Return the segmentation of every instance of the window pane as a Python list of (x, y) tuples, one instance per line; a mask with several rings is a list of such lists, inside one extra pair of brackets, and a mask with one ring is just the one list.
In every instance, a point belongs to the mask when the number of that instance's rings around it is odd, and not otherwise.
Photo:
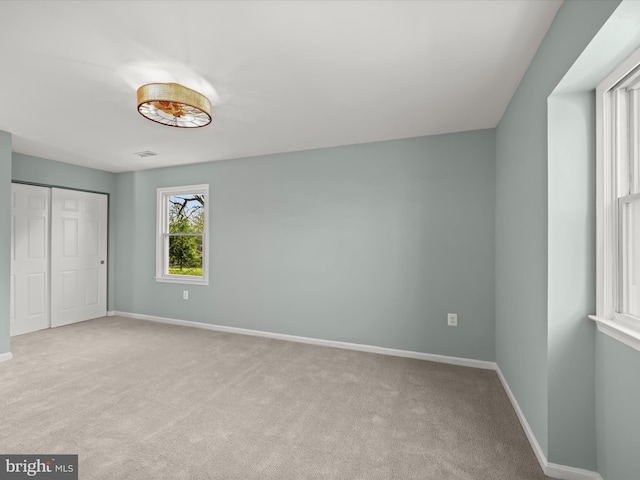
[(204, 233), (204, 210), (205, 200), (204, 195), (178, 195), (168, 197), (168, 202), (167, 209), (169, 217), (169, 233)]
[(202, 235), (192, 236), (177, 236), (169, 235), (169, 274), (174, 275), (203, 276)]
[(208, 214), (209, 184), (193, 185), (162, 188), (157, 188), (157, 211), (158, 215), (156, 245), (156, 274), (155, 278), (157, 282), (194, 284), (208, 284), (208, 232), (206, 226), (208, 222)]
[(629, 153), (630, 189), (631, 194), (640, 192), (640, 133), (638, 129), (640, 126), (640, 92), (634, 89), (629, 92), (629, 115), (628, 119)]
[(621, 247), (622, 272), (623, 312), (640, 317), (640, 201), (623, 204), (624, 209), (622, 218), (624, 233)]

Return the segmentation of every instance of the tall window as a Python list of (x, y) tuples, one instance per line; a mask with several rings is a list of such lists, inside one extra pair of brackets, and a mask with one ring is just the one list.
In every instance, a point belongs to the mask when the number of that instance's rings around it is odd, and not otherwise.
[(160, 282), (186, 283), (193, 284), (208, 284), (208, 185), (195, 185), (157, 189), (157, 224), (156, 267), (156, 280)]
[(597, 321), (599, 330), (640, 351), (640, 50), (628, 59), (598, 86), (597, 92), (598, 141), (597, 164), (597, 314), (591, 318)]

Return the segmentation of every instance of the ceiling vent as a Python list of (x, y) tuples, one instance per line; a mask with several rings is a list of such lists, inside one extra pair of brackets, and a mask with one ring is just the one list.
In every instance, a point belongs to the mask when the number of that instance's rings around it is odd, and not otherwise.
[(158, 153), (151, 151), (143, 151), (139, 152), (135, 152), (134, 155), (136, 155), (142, 158), (159, 155), (158, 154)]

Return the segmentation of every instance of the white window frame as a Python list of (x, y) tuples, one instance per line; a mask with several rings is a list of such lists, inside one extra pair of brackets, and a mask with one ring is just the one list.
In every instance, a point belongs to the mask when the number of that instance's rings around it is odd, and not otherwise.
[[(638, 200), (638, 194), (631, 193), (630, 180), (634, 178), (637, 183), (640, 178), (640, 172), (632, 174), (631, 169), (637, 169), (640, 150), (640, 112), (633, 106), (638, 104), (629, 100), (630, 95), (637, 95), (637, 92), (627, 93), (627, 88), (640, 86), (640, 50), (637, 50), (597, 86), (596, 93), (596, 202), (596, 295), (596, 314), (589, 317), (596, 322), (599, 331), (635, 349), (640, 351), (640, 318), (623, 313), (622, 298), (624, 267), (618, 259), (625, 251), (626, 245), (623, 233), (622, 206)], [(632, 166), (629, 158), (635, 158)]]
[[(159, 188), (157, 190), (156, 263), (156, 275), (154, 279), (158, 282), (197, 285), (208, 285), (209, 281), (209, 212), (209, 205), (210, 201), (208, 184)], [(168, 261), (169, 257), (168, 250), (169, 240), (168, 229), (168, 198), (177, 195), (203, 195), (205, 199), (204, 206), (204, 231), (202, 235), (203, 255), (202, 265), (203, 271), (203, 276), (172, 275), (168, 273)]]

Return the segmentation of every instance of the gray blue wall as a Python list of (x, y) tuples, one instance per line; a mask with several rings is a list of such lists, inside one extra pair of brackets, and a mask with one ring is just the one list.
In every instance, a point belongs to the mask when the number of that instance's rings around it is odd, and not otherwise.
[(9, 294), (10, 290), (10, 226), (11, 208), (10, 204), (11, 186), (11, 161), (12, 157), (11, 146), (11, 134), (0, 130), (0, 354), (10, 352), (10, 346), (9, 334), (10, 330), (10, 322), (9, 318), (10, 314)]
[(604, 480), (623, 480), (639, 478), (640, 466), (640, 353), (604, 335), (598, 334), (596, 345), (597, 362), (596, 372), (598, 447), (598, 468)]
[[(565, 268), (555, 270), (564, 280), (552, 284), (552, 274), (550, 270), (549, 291), (556, 287), (556, 307), (552, 311), (551, 293), (549, 305), (549, 324), (559, 324), (560, 330), (549, 338), (551, 357), (568, 359), (564, 367), (550, 370), (550, 386), (555, 382), (557, 393), (548, 400), (555, 403), (556, 415), (550, 414), (550, 429), (556, 429), (557, 451), (564, 456), (568, 453), (567, 447), (559, 444), (571, 440), (568, 432), (575, 431), (575, 437), (580, 439), (581, 429), (566, 427), (567, 423), (576, 422), (575, 406), (592, 401), (574, 388), (574, 381), (558, 389), (568, 378), (582, 380), (577, 374), (581, 362), (589, 364), (592, 356), (582, 347), (585, 337), (583, 311), (594, 311), (594, 295), (584, 297), (585, 285), (591, 292), (596, 289), (592, 250), (594, 245), (585, 250), (585, 242), (579, 238), (581, 230), (586, 230), (585, 238), (593, 239), (593, 209), (595, 196), (592, 190), (594, 156), (592, 135), (595, 121), (593, 88), (619, 64), (640, 46), (640, 2), (624, 0), (590, 42), (587, 48), (565, 76), (550, 100), (549, 129), (549, 186), (550, 266), (554, 259), (551, 248), (563, 254)], [(597, 468), (605, 480), (623, 480), (640, 477), (640, 363), (640, 353), (598, 332), (595, 339), (595, 401)], [(553, 217), (559, 220), (569, 212), (573, 215), (572, 225), (557, 228), (555, 238), (552, 234)], [(555, 343), (558, 347), (554, 354), (550, 346)], [(557, 199), (552, 202), (554, 185)], [(588, 198), (586, 211), (584, 200), (579, 197)], [(551, 315), (554, 310), (563, 315)], [(559, 141), (552, 141), (552, 133)]]
[[(494, 130), (487, 130), (359, 145), (119, 174), (116, 199), (117, 309), (121, 311), (295, 335), (486, 360), (494, 360), (493, 300), (494, 202)], [(211, 277), (209, 286), (186, 286), (155, 282), (155, 188), (209, 182), (211, 194)], [(459, 327), (446, 326), (446, 313), (459, 313)], [(190, 289), (189, 301), (182, 301), (182, 289)]]
[(587, 316), (595, 312), (595, 148), (595, 100), (593, 91), (551, 97), (548, 103), (548, 316), (547, 346), (548, 352), (548, 431), (549, 461), (593, 470), (597, 469), (596, 455), (595, 342), (596, 327)]
[[(627, 347), (603, 339), (587, 316), (595, 312), (595, 136), (595, 105), (593, 87), (639, 43), (632, 35), (625, 39), (636, 45), (617, 46), (625, 28), (637, 33), (639, 25), (634, 16), (619, 13), (610, 18), (619, 1), (566, 1), (561, 8), (500, 123), (496, 131), (496, 179), (496, 359), (548, 460), (553, 463), (600, 471), (605, 480), (624, 480), (637, 477), (640, 467), (635, 451), (640, 446), (638, 376), (630, 369), (638, 366), (638, 354)], [(588, 45), (591, 49), (589, 61), (575, 62)], [(608, 49), (593, 54), (593, 42), (599, 42)], [(632, 362), (629, 366), (618, 363), (624, 355)]]

